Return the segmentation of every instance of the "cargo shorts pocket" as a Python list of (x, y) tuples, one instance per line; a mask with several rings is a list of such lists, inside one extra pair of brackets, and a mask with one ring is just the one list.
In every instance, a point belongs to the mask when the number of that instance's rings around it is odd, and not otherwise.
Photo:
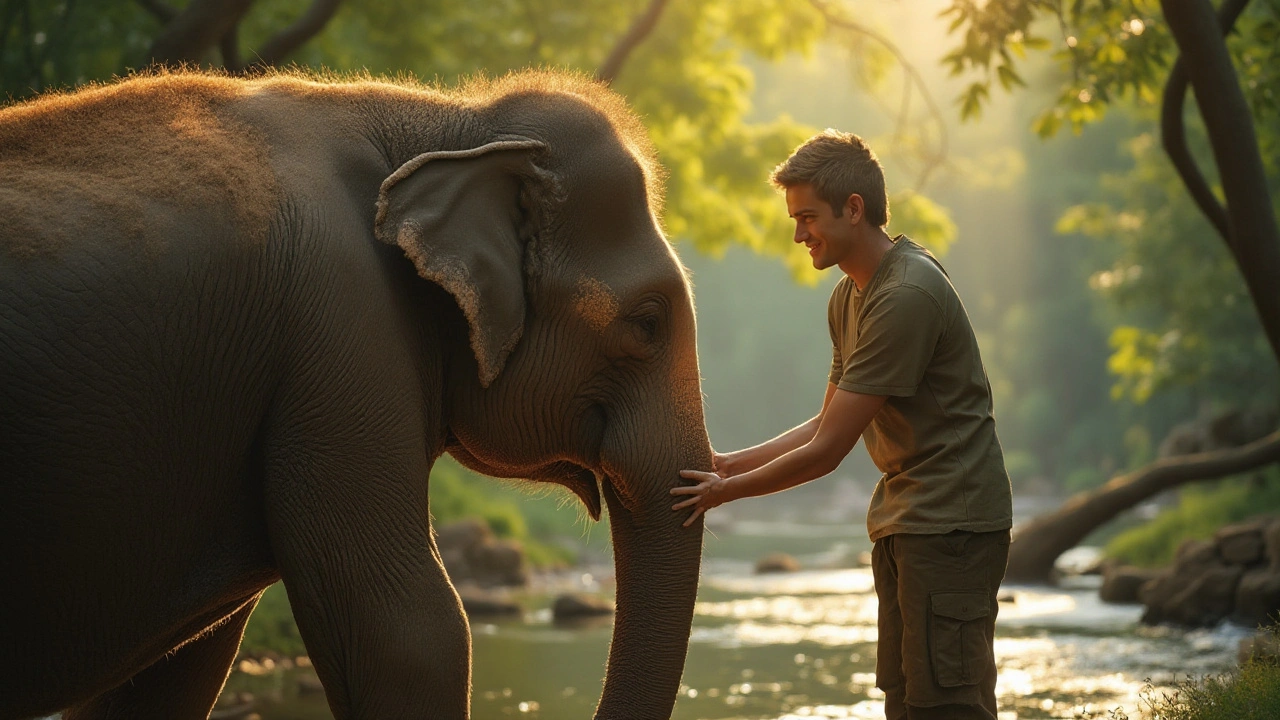
[(935, 681), (940, 687), (955, 687), (978, 684), (994, 663), (986, 632), (987, 618), (990, 614), (988, 593), (981, 591), (935, 592), (930, 595), (929, 644), (930, 657)]

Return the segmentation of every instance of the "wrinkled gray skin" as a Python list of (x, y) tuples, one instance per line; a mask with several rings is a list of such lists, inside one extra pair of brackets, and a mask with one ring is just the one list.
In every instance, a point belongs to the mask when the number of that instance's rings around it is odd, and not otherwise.
[[(263, 589), (282, 577), (311, 658), (337, 718), (462, 718), (470, 712), (469, 627), (435, 549), (428, 514), (426, 477), (445, 451), (481, 473), (562, 483), (599, 516), (602, 493), (611, 518), (617, 570), (617, 617), (598, 718), (665, 718), (671, 712), (685, 656), (700, 562), (701, 526), (684, 530), (668, 496), (681, 468), (710, 468), (710, 449), (703, 425), (690, 288), (652, 213), (641, 160), (587, 96), (555, 89), (577, 83), (539, 76), (484, 101), (378, 84), (327, 86), (285, 78), (215, 82), (233, 94), (211, 101), (215, 116), (258, 133), (277, 183), (266, 227), (250, 228), (222, 204), (180, 197), (147, 199), (132, 219), (94, 211), (106, 201), (75, 189), (55, 198), (0, 182), (0, 211), (35, 216), (35, 236), (0, 238), (0, 473), (0, 719), (66, 711), (65, 718), (206, 717), (228, 673), (246, 621)], [(213, 81), (197, 77), (152, 81), (158, 88)], [(112, 143), (108, 123), (89, 142)], [(76, 211), (44, 206), (78, 202)]]

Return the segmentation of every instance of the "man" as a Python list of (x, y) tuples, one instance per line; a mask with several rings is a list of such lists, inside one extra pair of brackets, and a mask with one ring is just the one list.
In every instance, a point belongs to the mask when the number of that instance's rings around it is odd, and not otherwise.
[(884, 692), (888, 720), (997, 718), (993, 640), (997, 590), (1006, 568), (1012, 515), (1011, 489), (994, 426), (990, 389), (968, 317), (944, 270), (927, 251), (904, 236), (890, 237), (885, 230), (889, 217), (883, 170), (870, 148), (856, 135), (829, 130), (808, 140), (775, 170), (770, 180), (785, 193), (788, 211), (796, 224), (794, 241), (806, 245), (816, 269), (838, 266), (844, 274), (832, 293), (828, 311), (834, 356), (821, 413), (760, 446), (715, 456), (715, 473), (682, 471), (698, 485), (675, 488), (670, 493), (685, 497), (672, 510), (693, 509), (687, 525), (707, 510), (734, 499), (778, 492), (832, 472), (863, 436), (870, 456), (884, 475), (877, 484), (867, 513), (875, 582), (879, 602), (877, 684)]

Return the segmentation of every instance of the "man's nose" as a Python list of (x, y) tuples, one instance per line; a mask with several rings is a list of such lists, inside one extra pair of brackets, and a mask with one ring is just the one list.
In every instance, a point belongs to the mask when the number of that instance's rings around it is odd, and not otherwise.
[(798, 243), (803, 243), (809, 238), (809, 233), (801, 225), (797, 225), (795, 231), (793, 238), (793, 242)]

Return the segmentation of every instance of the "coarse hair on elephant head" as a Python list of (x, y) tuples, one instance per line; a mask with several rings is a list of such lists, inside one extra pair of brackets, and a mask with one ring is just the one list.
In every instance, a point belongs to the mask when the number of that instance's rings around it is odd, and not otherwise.
[(680, 678), (697, 580), (701, 532), (682, 528), (669, 509), (669, 493), (683, 467), (709, 467), (710, 451), (703, 420), (692, 297), (687, 275), (659, 226), (662, 175), (641, 125), (617, 96), (592, 81), (556, 73), (528, 73), (462, 87), (476, 123), (487, 131), (465, 147), (420, 153), (401, 163), (380, 187), (376, 225), (378, 239), (400, 247), (422, 276), (451, 293), (466, 320), (470, 354), (458, 364), (472, 368), (451, 377), (446, 396), (450, 455), (483, 474), (557, 482), (577, 494), (593, 518), (601, 516), (601, 487), (610, 512), (618, 575), (618, 615), (600, 716), (667, 716)]

